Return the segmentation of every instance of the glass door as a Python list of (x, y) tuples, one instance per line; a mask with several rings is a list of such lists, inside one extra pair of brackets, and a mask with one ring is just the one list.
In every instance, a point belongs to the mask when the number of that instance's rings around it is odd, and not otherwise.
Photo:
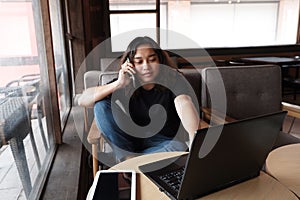
[[(0, 26), (5, 28), (0, 28), (0, 42), (1, 46), (0, 51), (0, 195), (1, 199), (38, 199), (43, 185), (45, 181), (56, 147), (54, 138), (61, 134), (54, 125), (60, 123), (61, 120), (52, 116), (60, 110), (54, 110), (53, 98), (59, 98), (61, 103), (60, 108), (63, 117), (67, 111), (70, 104), (68, 100), (69, 93), (67, 81), (65, 59), (62, 45), (58, 33), (55, 32), (55, 69), (57, 77), (57, 94), (50, 92), (56, 90), (51, 85), (49, 79), (49, 73), (54, 67), (48, 65), (46, 51), (50, 51), (53, 49), (46, 49), (45, 41), (50, 39), (48, 33), (44, 34), (44, 25), (42, 12), (40, 1), (36, 0), (20, 0), (18, 1), (8, 0), (0, 2)], [(61, 19), (57, 18), (56, 22), (58, 27)]]
[(60, 2), (59, 0), (49, 1), (51, 23), (52, 39), (54, 52), (55, 70), (56, 79), (57, 95), (60, 113), (61, 125), (62, 130), (65, 125), (70, 109), (71, 105), (69, 78), (65, 49), (65, 44), (63, 28), (62, 19), (62, 12)]

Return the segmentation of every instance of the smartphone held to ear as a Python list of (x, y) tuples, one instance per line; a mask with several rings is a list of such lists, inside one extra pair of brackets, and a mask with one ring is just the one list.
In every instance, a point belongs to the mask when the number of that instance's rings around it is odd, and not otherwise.
[[(133, 87), (136, 88), (136, 82), (135, 75), (131, 73), (128, 73), (130, 77), (131, 80), (132, 78)], [(130, 63), (130, 61), (128, 57), (127, 56), (126, 62)]]
[(98, 171), (94, 179), (94, 181), (89, 193), (90, 198), (86, 198), (88, 199), (97, 200), (107, 199), (114, 200), (135, 200), (136, 198), (136, 174), (134, 171), (128, 170), (100, 170), (102, 171)]
[(135, 75), (134, 74), (130, 74), (130, 79), (132, 79), (132, 83), (134, 88), (136, 88), (136, 84)]

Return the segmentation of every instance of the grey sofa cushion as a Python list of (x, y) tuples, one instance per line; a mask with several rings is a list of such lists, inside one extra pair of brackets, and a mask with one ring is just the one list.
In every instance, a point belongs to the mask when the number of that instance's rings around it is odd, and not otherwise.
[[(282, 110), (281, 109), (282, 95), (281, 84), (281, 71), (279, 66), (273, 65), (265, 65), (263, 66), (239, 66), (212, 68), (207, 68), (203, 70), (202, 97), (202, 105), (205, 107), (211, 108), (211, 103), (210, 96), (208, 93), (208, 87), (218, 95), (222, 93), (220, 85), (223, 83), (226, 92), (226, 96), (219, 96), (219, 98), (226, 98), (226, 104), (227, 108), (226, 113), (227, 115), (236, 119), (243, 119)], [(289, 144), (300, 143), (300, 139), (281, 131), (273, 147), (274, 148)], [(222, 79), (218, 80), (215, 79), (218, 72)]]
[(99, 85), (103, 85), (106, 84), (115, 78), (119, 77), (118, 76), (118, 71), (109, 71), (107, 72), (101, 72), (101, 74), (99, 76)]
[[(218, 98), (225, 98), (227, 109), (226, 114), (236, 119), (241, 119), (255, 116), (272, 112), (281, 111), (281, 71), (279, 66), (273, 65), (260, 65), (258, 66), (237, 66), (229, 67), (209, 68), (203, 69), (203, 80), (206, 86), (202, 87), (202, 103), (204, 107), (211, 107), (211, 98), (207, 88), (210, 88)], [(221, 96), (222, 92), (222, 83), (224, 85), (226, 96)], [(216, 75), (219, 71), (222, 79), (216, 80)], [(217, 107), (221, 105), (217, 105), (216, 110), (223, 110)]]
[(101, 73), (101, 71), (95, 70), (91, 70), (93, 71), (88, 71), (84, 73), (84, 89), (85, 89), (96, 86), (99, 84), (99, 77)]
[(96, 86), (105, 84), (111, 80), (118, 77), (118, 72), (116, 71), (103, 72), (95, 70), (92, 71), (89, 71), (84, 74), (84, 87), (85, 89)]
[(116, 58), (103, 58), (101, 59), (100, 60), (100, 71), (104, 72), (109, 71), (118, 71), (120, 67), (120, 59)]

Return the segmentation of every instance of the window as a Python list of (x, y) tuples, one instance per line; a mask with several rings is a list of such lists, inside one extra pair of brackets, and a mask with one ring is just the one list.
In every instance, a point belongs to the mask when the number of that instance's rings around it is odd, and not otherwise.
[[(160, 9), (157, 9), (154, 15), (159, 16), (159, 23), (155, 24), (163, 30), (168, 30), (166, 35), (159, 36), (155, 35), (156, 38), (161, 38), (160, 43), (163, 48), (172, 49), (179, 49), (192, 48), (190, 44), (178, 43), (178, 40), (172, 38), (172, 31), (181, 34), (193, 41), (200, 47), (239, 47), (254, 46), (277, 45), (296, 44), (298, 24), (299, 8), (299, 0), (202, 0), (160, 0)], [(126, 13), (135, 9), (155, 8), (155, 1), (149, 1), (135, 1), (134, 5), (127, 0), (110, 0), (110, 11), (116, 8), (123, 11), (123, 15), (119, 15), (116, 20), (113, 12), (110, 13), (111, 33), (112, 37), (130, 30), (142, 28), (153, 28), (155, 17), (141, 17), (134, 13), (125, 16)], [(116, 48), (121, 43), (116, 44), (112, 43), (113, 50), (121, 50)], [(138, 27), (139, 23), (144, 25)]]
[(68, 113), (69, 113), (71, 104), (70, 99), (69, 77), (68, 76), (67, 62), (65, 49), (65, 44), (62, 21), (61, 13), (60, 0), (53, 0), (49, 2), (49, 7), (51, 23), (51, 27), (53, 47), (54, 52), (55, 70), (57, 86), (57, 96), (59, 105), (61, 124), (61, 129), (63, 130), (65, 124), (67, 119)]
[[(37, 199), (39, 196), (50, 166), (51, 161), (55, 151), (54, 124), (59, 124), (60, 120), (52, 117), (54, 112), (50, 94), (52, 90), (49, 79), (48, 69), (52, 67), (47, 65), (46, 57), (45, 36), (43, 32), (40, 1), (36, 0), (8, 0), (0, 2), (0, 26), (5, 28), (0, 29), (0, 42), (2, 47), (0, 51), (0, 151), (0, 193), (1, 199)], [(64, 69), (65, 62), (64, 53), (62, 50), (63, 46), (56, 45), (54, 51), (57, 52), (55, 61), (57, 66), (56, 69), (60, 66)], [(55, 27), (53, 23), (53, 34), (60, 38), (61, 32), (54, 30), (61, 25)], [(61, 19), (57, 18), (54, 22), (58, 23)], [(63, 94), (68, 94), (67, 90), (64, 90)], [(53, 36), (55, 42), (57, 38)], [(63, 77), (66, 82), (67, 77)]]
[[(112, 45), (112, 51), (124, 51), (130, 41), (134, 38), (143, 35), (147, 35), (157, 40), (157, 36), (155, 32), (155, 28), (158, 27), (158, 18), (157, 20), (159, 10), (157, 8), (156, 4), (156, 0), (151, 0), (145, 1), (139, 0), (135, 1), (121, 0), (110, 0), (109, 8), (110, 16), (111, 39)], [(139, 31), (130, 32), (136, 29), (139, 29)], [(128, 34), (122, 34), (120, 33), (125, 33), (131, 32)], [(148, 32), (150, 28), (152, 31)]]

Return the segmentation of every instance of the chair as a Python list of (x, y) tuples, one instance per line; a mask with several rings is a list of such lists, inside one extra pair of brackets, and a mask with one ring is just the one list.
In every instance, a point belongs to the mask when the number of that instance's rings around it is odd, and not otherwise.
[[(282, 65), (282, 79), (283, 95), (288, 95), (293, 94), (293, 100), (295, 101), (297, 97), (297, 90), (299, 90), (300, 86), (300, 80), (298, 76), (299, 74), (299, 70), (300, 64), (294, 64), (292, 65)], [(294, 69), (294, 73), (292, 73), (291, 74), (290, 69)], [(292, 89), (292, 91), (289, 90)]]
[(38, 167), (40, 167), (40, 162), (39, 158), (37, 154), (36, 144), (32, 134), (31, 133), (31, 127), (29, 123), (29, 119), (28, 114), (24, 100), (22, 97), (7, 97), (0, 105), (0, 129), (1, 145), (9, 144), (14, 158), (15, 162), (23, 187), (26, 197), (29, 197), (32, 187), (28, 165), (27, 163), (25, 150), (23, 142), (24, 139), (29, 133), (35, 157)]
[[(43, 116), (44, 118), (43, 101), (42, 96), (40, 92), (40, 74), (26, 74), (19, 79), (15, 80), (12, 81), (7, 84), (6, 83), (6, 88), (14, 87), (21, 88), (22, 88), (21, 92), (13, 93), (9, 95), (12, 96), (21, 96), (26, 98), (27, 102), (28, 111), (30, 118), (30, 120), (37, 119), (38, 121), (39, 129), (41, 133), (41, 136), (44, 147), (47, 152), (48, 146), (43, 126), (42, 121)], [(30, 125), (31, 127), (31, 123), (30, 121)]]
[(23, 187), (26, 197), (29, 198), (32, 189), (32, 185), (23, 142), (24, 138), (29, 134), (35, 160), (36, 160), (37, 168), (40, 169), (41, 165), (39, 154), (37, 148), (35, 139), (32, 128), (31, 120), (37, 118), (39, 123), (39, 126), (43, 143), (47, 152), (48, 147), (44, 133), (42, 122), (43, 113), (42, 104), (42, 96), (40, 93), (40, 78), (39, 74), (30, 74), (23, 76), (19, 79), (10, 82), (3, 88), (1, 88), (2, 98), (0, 102), (1, 109), (0, 114), (1, 121), (0, 126), (0, 138), (1, 146), (4, 144), (10, 144), (12, 152)]
[[(94, 177), (99, 168), (104, 168), (106, 164), (107, 165), (111, 165), (115, 164), (116, 160), (112, 156), (111, 151), (109, 148), (109, 146), (105, 141), (101, 132), (97, 127), (94, 118), (93, 108), (85, 108), (85, 123), (86, 131), (88, 131), (87, 141), (92, 145), (92, 152), (93, 160), (92, 158), (93, 166), (93, 171)], [(115, 71), (106, 72), (96, 71), (89, 71), (84, 74), (84, 85), (85, 89), (98, 85), (100, 85), (104, 84), (117, 77), (119, 72)], [(110, 163), (99, 163), (99, 160), (100, 156), (109, 162)], [(90, 127), (89, 131), (88, 127)]]
[[(202, 90), (202, 105), (204, 113), (204, 118), (209, 120), (212, 119), (212, 112), (215, 118), (220, 120), (214, 123), (222, 123), (246, 118), (283, 110), (289, 110), (288, 115), (299, 117), (300, 109), (294, 109), (294, 113), (291, 112), (290, 106), (286, 103), (282, 104), (281, 87), (281, 70), (279, 66), (273, 65), (260, 65), (256, 66), (234, 66), (214, 68), (207, 68), (203, 70), (202, 79), (203, 77)], [(294, 143), (299, 143), (300, 139), (286, 133), (281, 132), (274, 146), (274, 148), (284, 145)], [(211, 96), (218, 99), (222, 99), (226, 100), (225, 105), (220, 104), (215, 104), (213, 109), (212, 104)], [(225, 114), (227, 118), (217, 117), (220, 116), (219, 110), (223, 115)], [(219, 74), (222, 79), (216, 80), (215, 78)], [(225, 89), (225, 97), (219, 94), (224, 94), (221, 88)], [(224, 112), (224, 105), (226, 108)]]

